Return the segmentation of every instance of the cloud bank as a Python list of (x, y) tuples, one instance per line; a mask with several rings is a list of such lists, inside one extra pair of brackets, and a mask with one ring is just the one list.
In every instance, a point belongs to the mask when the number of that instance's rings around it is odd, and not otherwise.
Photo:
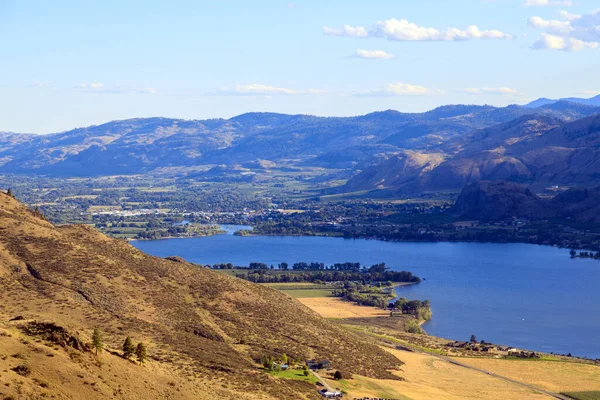
[(598, 49), (600, 46), (600, 8), (587, 14), (581, 15), (569, 13), (565, 11), (558, 12), (562, 20), (546, 20), (540, 17), (533, 17), (528, 20), (531, 27), (543, 30), (539, 38), (532, 46), (533, 49), (558, 50), (572, 52), (577, 52), (586, 49)]
[(393, 55), (382, 50), (375, 50), (371, 51), (369, 50), (357, 49), (355, 55), (353, 56), (354, 58), (371, 59), (377, 59), (382, 60), (391, 59), (395, 57)]
[(423, 27), (403, 19), (400, 20), (393, 18), (382, 21), (378, 21), (369, 28), (358, 26), (345, 25), (341, 28), (332, 28), (325, 26), (323, 30), (324, 35), (353, 37), (367, 37), (384, 38), (391, 41), (460, 41), (476, 39), (511, 39), (513, 36), (498, 30), (481, 30), (477, 25), (471, 25), (465, 29), (449, 28), (442, 30), (434, 28)]

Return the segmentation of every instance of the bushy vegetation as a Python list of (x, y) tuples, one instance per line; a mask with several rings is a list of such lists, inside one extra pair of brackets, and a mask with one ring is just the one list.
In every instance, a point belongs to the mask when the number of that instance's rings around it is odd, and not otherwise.
[[(369, 268), (363, 267), (361, 268), (359, 263), (341, 263), (328, 266), (323, 263), (295, 263), (300, 265), (300, 267), (289, 271), (286, 263), (281, 263), (279, 269), (275, 270), (269, 270), (264, 263), (250, 263), (249, 272), (239, 272), (234, 276), (257, 283), (322, 282), (363, 282), (363, 284), (377, 282), (399, 282), (420, 283), (420, 278), (407, 271), (393, 271), (386, 268), (385, 263), (375, 264)], [(311, 265), (318, 268), (312, 270), (304, 267)], [(350, 270), (343, 270), (339, 268), (352, 267)]]
[(394, 302), (389, 304), (390, 308), (400, 311), (402, 314), (411, 315), (418, 319), (416, 320), (426, 321), (430, 320), (432, 315), (430, 301), (428, 300), (421, 301), (419, 300), (408, 300), (403, 297)]
[(405, 331), (409, 333), (420, 334), (424, 334), (424, 331), (419, 324), (416, 319), (414, 319), (410, 318), (405, 321), (404, 327)]
[(337, 297), (341, 297), (345, 300), (355, 302), (360, 305), (373, 306), (384, 308), (387, 304), (387, 300), (392, 297), (392, 292), (391, 285), (382, 287), (381, 286), (346, 282), (341, 288), (333, 290), (332, 294)]

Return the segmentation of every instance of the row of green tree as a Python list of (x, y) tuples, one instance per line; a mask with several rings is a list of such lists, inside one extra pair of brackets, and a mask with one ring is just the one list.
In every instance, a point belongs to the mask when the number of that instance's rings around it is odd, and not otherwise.
[(237, 272), (235, 276), (242, 279), (257, 283), (297, 283), (308, 282), (312, 283), (333, 282), (359, 282), (363, 284), (378, 282), (397, 282), (418, 283), (422, 280), (408, 271), (392, 271), (388, 270), (381, 272), (357, 271), (359, 272), (347, 271), (306, 271), (301, 273), (291, 272), (257, 270), (247, 272)]
[(344, 287), (333, 290), (332, 294), (336, 297), (340, 297), (345, 300), (355, 302), (360, 305), (369, 306), (373, 306), (383, 308), (387, 305), (387, 301), (391, 296), (391, 289), (383, 289), (379, 286), (375, 286), (366, 284), (350, 283), (346, 283)]
[[(134, 346), (131, 338), (127, 337), (124, 342), (122, 349), (124, 358), (129, 359), (135, 355), (139, 363), (142, 364), (144, 363), (147, 357), (147, 350), (145, 344), (141, 342)], [(92, 337), (92, 347), (95, 351), (97, 357), (104, 349), (104, 344), (102, 334), (100, 330), (96, 328), (93, 332)]]

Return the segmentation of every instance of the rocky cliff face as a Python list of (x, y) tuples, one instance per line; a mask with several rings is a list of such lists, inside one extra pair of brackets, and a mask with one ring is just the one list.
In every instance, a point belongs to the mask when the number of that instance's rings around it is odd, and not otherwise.
[(543, 200), (534, 194), (524, 185), (501, 181), (497, 182), (483, 181), (473, 183), (469, 184), (463, 189), (452, 210), (456, 214), (463, 217), (482, 220), (503, 219), (513, 217), (524, 217), (543, 216), (547, 211), (547, 207)]

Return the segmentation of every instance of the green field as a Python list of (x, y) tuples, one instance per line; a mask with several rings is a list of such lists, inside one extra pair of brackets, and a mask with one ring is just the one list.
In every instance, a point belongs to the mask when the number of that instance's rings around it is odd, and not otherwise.
[(326, 286), (319, 284), (315, 284), (307, 282), (308, 283), (266, 283), (262, 284), (262, 285), (274, 288), (280, 290), (305, 290), (318, 289), (322, 289)]
[(581, 392), (564, 392), (560, 394), (562, 394), (576, 400), (600, 400), (600, 391), (583, 391)]
[(281, 291), (289, 295), (294, 298), (303, 298), (326, 297), (333, 297), (332, 294), (333, 287), (324, 285), (309, 283), (267, 283), (262, 285), (270, 287)]
[(300, 290), (297, 289), (293, 290), (281, 290), (282, 292), (287, 294), (294, 298), (308, 298), (319, 297), (317, 298), (326, 297), (333, 297), (332, 293), (332, 289), (312, 289)]
[(287, 369), (289, 370), (275, 372), (275, 371), (269, 372), (270, 374), (279, 378), (297, 380), (304, 381), (315, 384), (319, 381), (311, 372), (308, 376), (304, 376), (303, 370), (299, 369)]

